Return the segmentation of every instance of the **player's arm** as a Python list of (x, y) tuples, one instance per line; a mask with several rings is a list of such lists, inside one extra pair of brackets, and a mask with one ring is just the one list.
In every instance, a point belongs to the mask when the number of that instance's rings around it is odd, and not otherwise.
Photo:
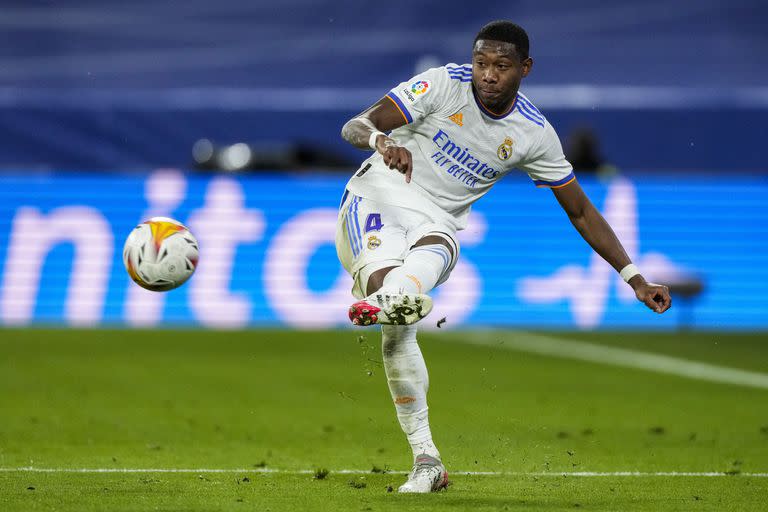
[(405, 182), (410, 183), (412, 171), (412, 154), (405, 148), (400, 146), (383, 132), (387, 132), (402, 126), (406, 124), (406, 120), (401, 112), (392, 100), (387, 97), (384, 97), (362, 113), (350, 120), (343, 126), (341, 134), (344, 139), (354, 146), (361, 149), (373, 149), (382, 154), (385, 163), (391, 169), (397, 169), (400, 173), (405, 174)]
[[(553, 188), (554, 195), (567, 214), (570, 220), (585, 241), (618, 272), (632, 263), (626, 252), (611, 227), (585, 194), (577, 181), (573, 180), (569, 184), (559, 188)], [(627, 281), (635, 292), (638, 299), (655, 312), (662, 313), (669, 309), (671, 305), (671, 298), (667, 287), (647, 282), (641, 274), (637, 274)]]

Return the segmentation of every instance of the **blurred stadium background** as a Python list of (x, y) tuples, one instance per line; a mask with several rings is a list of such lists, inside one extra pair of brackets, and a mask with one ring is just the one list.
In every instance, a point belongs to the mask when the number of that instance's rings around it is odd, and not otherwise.
[[(0, 2), (0, 437), (0, 510), (239, 510), (401, 510), (405, 503), (421, 510), (691, 510), (764, 510), (768, 478), (767, 355), (768, 309), (768, 167), (764, 154), (768, 122), (768, 3), (760, 0), (701, 1), (440, 1), (367, 3), (350, 1), (134, 0), (6, 1)], [(577, 235), (549, 191), (536, 189), (524, 175), (509, 177), (478, 203), (462, 236), (462, 258), (450, 280), (436, 292), (436, 310), (422, 325), (436, 331), (419, 336), (430, 370), (433, 431), (456, 485), (427, 502), (387, 493), (412, 463), (386, 392), (376, 330), (347, 330), (350, 281), (337, 262), (333, 241), (336, 210), (347, 178), (365, 155), (340, 140), (341, 124), (400, 82), (433, 65), (469, 62), (472, 38), (484, 22), (509, 17), (529, 30), (535, 65), (523, 88), (556, 128), (582, 185), (648, 277), (672, 286), (674, 308), (661, 317), (646, 310), (617, 276)], [(200, 240), (201, 258), (196, 275), (178, 290), (157, 295), (131, 284), (120, 257), (124, 240), (136, 223), (160, 214), (186, 223)]]
[[(616, 275), (580, 240), (547, 191), (535, 190), (525, 177), (509, 179), (476, 206), (470, 227), (463, 235), (463, 262), (440, 292), (437, 317), (447, 317), (446, 327), (497, 325), (535, 328), (764, 329), (768, 326), (768, 302), (765, 298), (768, 237), (768, 171), (762, 151), (768, 118), (768, 70), (764, 67), (766, 3), (761, 1), (639, 2), (486, 2), (481, 10), (466, 2), (389, 3), (373, 8), (356, 2), (287, 0), (278, 7), (264, 2), (190, 0), (121, 3), (78, 0), (67, 2), (3, 2), (2, 24), (5, 42), (0, 59), (0, 322), (4, 324), (259, 326), (326, 327), (343, 325), (349, 285), (332, 247), (334, 212), (346, 178), (364, 155), (342, 141), (338, 131), (345, 120), (421, 69), (444, 63), (469, 61), (472, 36), (489, 18), (512, 18), (530, 31), (535, 66), (523, 87), (557, 129), (587, 191), (619, 233), (639, 266), (653, 279), (674, 285), (675, 310), (660, 318), (638, 307)], [(154, 295), (130, 285), (121, 263), (121, 245), (131, 226), (150, 215), (169, 215), (189, 224), (202, 243), (201, 268), (188, 286), (167, 295)], [(296, 319), (293, 307), (323, 303), (320, 316)]]

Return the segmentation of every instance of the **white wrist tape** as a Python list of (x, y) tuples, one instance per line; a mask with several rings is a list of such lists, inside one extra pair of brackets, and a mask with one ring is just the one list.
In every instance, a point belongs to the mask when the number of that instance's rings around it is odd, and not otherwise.
[(640, 272), (637, 266), (633, 264), (629, 264), (620, 271), (620, 275), (625, 282), (627, 282), (633, 277), (640, 274)]
[(386, 136), (386, 134), (380, 131), (373, 131), (370, 136), (368, 144), (370, 148), (376, 151), (376, 141), (379, 135), (382, 135)]

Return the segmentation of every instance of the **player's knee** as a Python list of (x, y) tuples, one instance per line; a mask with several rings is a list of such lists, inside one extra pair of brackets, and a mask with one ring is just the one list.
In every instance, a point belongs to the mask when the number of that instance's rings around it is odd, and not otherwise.
[(438, 252), (445, 251), (445, 257), (442, 270), (436, 282), (435, 287), (445, 282), (449, 277), (458, 260), (459, 252), (459, 246), (455, 238), (441, 231), (429, 231), (414, 244), (411, 248), (412, 251), (420, 247), (427, 247), (431, 246), (430, 252)]
[(451, 260), (455, 260), (457, 256), (457, 247), (455, 241), (441, 234), (427, 234), (416, 242), (411, 248), (412, 249), (419, 246), (434, 245), (441, 245), (447, 248), (449, 252)]

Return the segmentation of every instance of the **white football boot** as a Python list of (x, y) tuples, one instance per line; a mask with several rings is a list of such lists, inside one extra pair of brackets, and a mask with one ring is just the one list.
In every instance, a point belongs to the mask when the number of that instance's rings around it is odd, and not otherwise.
[(373, 294), (349, 307), (349, 318), (354, 325), (365, 326), (376, 324), (395, 325), (409, 325), (417, 322), (429, 314), (433, 307), (432, 298), (425, 294), (407, 293), (394, 293), (383, 291)]
[(427, 493), (440, 491), (448, 486), (448, 474), (443, 463), (439, 460), (427, 454), (420, 454), (416, 459), (414, 466), (405, 483), (398, 488), (398, 493)]

